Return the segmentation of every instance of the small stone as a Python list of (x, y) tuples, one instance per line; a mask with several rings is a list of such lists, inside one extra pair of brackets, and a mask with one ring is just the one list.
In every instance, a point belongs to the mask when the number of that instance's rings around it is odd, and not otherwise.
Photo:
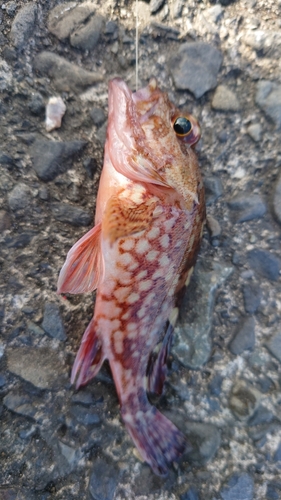
[(216, 90), (212, 100), (212, 105), (213, 109), (221, 111), (238, 111), (240, 108), (240, 104), (234, 92), (232, 92), (229, 88), (224, 85), (219, 85)]
[(204, 182), (206, 201), (207, 206), (212, 204), (213, 203), (222, 195), (223, 191), (222, 183), (220, 178), (218, 177), (210, 176), (212, 177), (206, 177), (204, 178)]
[(254, 314), (258, 309), (260, 305), (262, 294), (259, 285), (252, 284), (244, 284), (242, 292), (243, 290), (244, 307), (246, 312), (252, 314)]
[(116, 465), (111, 460), (102, 458), (98, 458), (94, 462), (90, 479), (89, 486), (89, 491), (92, 499), (97, 500), (113, 500), (117, 486), (119, 481), (119, 477), (120, 473)]
[(196, 98), (202, 97), (205, 93), (213, 88), (217, 86), (217, 77), (222, 61), (222, 53), (214, 47), (204, 42), (189, 42), (181, 45), (176, 55), (171, 58), (169, 62), (170, 70), (172, 74), (176, 88), (180, 90), (188, 90), (194, 94)]
[(255, 98), (256, 102), (262, 109), (265, 113), (276, 125), (277, 129), (281, 129), (281, 85), (270, 81), (262, 80), (257, 83), (257, 89)]
[(24, 248), (29, 245), (35, 235), (35, 233), (31, 232), (22, 232), (24, 233), (17, 234), (13, 236), (7, 236), (4, 241), (5, 241), (6, 246), (9, 248)]
[(252, 417), (249, 419), (248, 424), (249, 426), (253, 426), (258, 425), (270, 423), (273, 420), (274, 416), (272, 412), (266, 407), (261, 405), (258, 408)]
[(272, 281), (277, 281), (279, 277), (280, 267), (281, 269), (281, 264), (280, 259), (273, 254), (268, 251), (264, 250), (257, 249), (253, 249), (247, 253), (247, 257), (248, 263), (253, 270), (257, 273), (263, 277)]
[(278, 179), (274, 188), (273, 201), (273, 208), (274, 214), (278, 222), (281, 223), (281, 174)]
[(160, 9), (164, 6), (165, 0), (151, 0), (150, 5), (150, 13), (153, 14), (157, 13)]
[(29, 331), (37, 336), (41, 336), (44, 335), (44, 331), (40, 326), (36, 324), (31, 321), (28, 321), (27, 323), (27, 327)]
[(93, 85), (103, 80), (104, 76), (100, 73), (90, 72), (77, 65), (68, 61), (62, 57), (47, 51), (43, 51), (34, 58), (34, 68), (39, 72), (51, 78), (54, 85), (59, 92), (67, 92), (71, 91), (75, 93), (80, 93), (88, 87)]
[(270, 353), (281, 363), (281, 332), (278, 332), (265, 344)]
[(64, 102), (61, 97), (57, 97), (56, 96), (49, 98), (46, 108), (46, 115), (45, 124), (47, 132), (49, 132), (57, 128), (61, 127), (62, 118), (64, 115), (66, 110), (66, 106)]
[(43, 96), (38, 92), (34, 92), (36, 93), (33, 93), (30, 100), (28, 104), (28, 106), (31, 112), (36, 115), (40, 115), (44, 110), (45, 107), (44, 100)]
[(5, 4), (5, 9), (8, 15), (12, 17), (14, 16), (17, 8), (17, 3), (14, 1), (10, 1)]
[(40, 389), (46, 389), (55, 386), (62, 375), (65, 375), (65, 371), (62, 360), (58, 356), (56, 352), (47, 348), (20, 347), (20, 348), (13, 347), (13, 348), (7, 350), (7, 365), (9, 371), (19, 376), (25, 380), (31, 383), (36, 387)]
[(64, 203), (51, 203), (51, 209), (56, 220), (73, 225), (78, 227), (82, 226), (86, 226), (90, 225), (93, 220), (93, 216), (81, 208), (76, 206)]
[(280, 500), (281, 492), (281, 482), (278, 482), (274, 481), (267, 484), (266, 496), (266, 500)]
[(73, 403), (80, 404), (84, 406), (92, 406), (95, 402), (95, 401), (92, 394), (89, 392), (85, 392), (79, 391), (73, 395), (71, 399)]
[(107, 120), (98, 130), (96, 134), (96, 138), (98, 139), (102, 146), (104, 146), (106, 140), (107, 130)]
[(274, 461), (281, 461), (281, 442), (279, 442), (279, 444), (274, 454)]
[(262, 128), (261, 124), (257, 123), (256, 124), (252, 124), (247, 128), (247, 132), (250, 137), (256, 142), (260, 142), (261, 141), (262, 133)]
[(0, 58), (0, 91), (8, 90), (11, 89), (13, 81), (13, 75), (10, 67), (5, 60)]
[(31, 2), (26, 4), (19, 10), (12, 23), (10, 33), (10, 37), (12, 42), (15, 47), (19, 49), (23, 49), (29, 38), (33, 35), (36, 21), (37, 13), (37, 8), (36, 4)]
[(32, 146), (31, 155), (33, 158), (33, 165), (37, 175), (42, 181), (49, 181), (54, 180), (56, 176), (65, 172), (72, 166), (74, 157), (84, 149), (87, 144), (85, 141), (69, 141), (65, 142), (42, 140), (36, 140)]
[(18, 394), (13, 392), (10, 392), (4, 397), (3, 402), (6, 407), (10, 410), (22, 416), (29, 417), (27, 418), (35, 419), (36, 413), (36, 409), (32, 402), (31, 398), (27, 395)]
[(12, 223), (10, 215), (4, 210), (0, 210), (0, 232), (2, 232), (8, 229), (10, 229)]
[(184, 494), (180, 495), (180, 500), (200, 500), (199, 495), (199, 493), (196, 487), (191, 486)]
[(220, 445), (221, 441), (221, 437), (219, 429), (215, 425), (196, 422), (188, 422), (185, 427), (184, 432), (186, 436), (188, 441), (192, 447), (191, 451), (184, 454), (188, 461), (198, 464), (203, 465), (213, 457), (217, 451)]
[(98, 165), (96, 160), (94, 159), (96, 158), (87, 158), (83, 161), (83, 165), (86, 171), (89, 178), (92, 179), (93, 179), (94, 175), (97, 171)]
[(7, 381), (4, 375), (0, 374), (0, 388), (1, 388), (5, 385)]
[(204, 11), (204, 16), (207, 20), (212, 22), (216, 24), (221, 18), (223, 13), (223, 10), (220, 4), (218, 4), (208, 8)]
[(23, 183), (18, 183), (8, 195), (8, 202), (11, 209), (11, 210), (15, 211), (26, 208), (30, 203), (31, 199), (31, 193), (29, 187)]
[(210, 215), (208, 215), (207, 218), (207, 226), (210, 233), (211, 238), (215, 238), (221, 235), (221, 228), (219, 223), (215, 218)]
[(253, 415), (259, 403), (260, 398), (260, 394), (257, 390), (252, 387), (247, 385), (244, 381), (239, 381), (233, 385), (230, 397), (229, 404), (231, 411), (240, 419), (247, 419)]
[(71, 34), (70, 38), (70, 42), (73, 47), (84, 50), (93, 50), (97, 45), (99, 41), (102, 30), (104, 26), (104, 18), (99, 15), (95, 15), (90, 18), (83, 26), (78, 28)]
[(255, 346), (255, 322), (253, 317), (248, 317), (242, 319), (237, 328), (233, 338), (229, 344), (229, 348), (232, 353), (238, 355), (247, 350), (253, 351)]
[(220, 395), (222, 386), (223, 378), (220, 374), (215, 374), (215, 375), (209, 384), (209, 388), (210, 394), (214, 396), (218, 396)]
[(96, 7), (88, 2), (84, 2), (77, 6), (77, 2), (66, 2), (58, 5), (50, 11), (48, 19), (48, 27), (49, 31), (62, 41), (66, 40), (76, 28), (83, 25), (91, 15), (95, 13)]
[(90, 110), (90, 115), (94, 124), (97, 126), (98, 126), (102, 125), (105, 121), (106, 120), (106, 116), (102, 108), (96, 107), (95, 107)]
[(226, 486), (221, 489), (220, 494), (223, 500), (253, 500), (254, 496), (254, 482), (252, 478), (249, 474), (245, 473), (240, 474), (236, 473), (230, 477)]
[(92, 425), (96, 425), (100, 424), (101, 421), (99, 416), (94, 410), (90, 408), (86, 408), (80, 405), (76, 405), (71, 408), (71, 413), (76, 419), (80, 424), (87, 426)]
[(47, 334), (52, 337), (62, 341), (66, 340), (66, 336), (63, 323), (61, 317), (59, 307), (56, 303), (48, 302), (45, 305), (42, 327)]

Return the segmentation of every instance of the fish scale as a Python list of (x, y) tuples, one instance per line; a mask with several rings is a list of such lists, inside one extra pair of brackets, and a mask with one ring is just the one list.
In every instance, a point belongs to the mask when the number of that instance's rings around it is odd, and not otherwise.
[(57, 291), (61, 293), (81, 293), (97, 288), (94, 315), (84, 334), (73, 368), (71, 380), (79, 387), (95, 376), (104, 360), (108, 359), (117, 391), (124, 423), (142, 457), (157, 475), (165, 475), (174, 460), (178, 459), (189, 446), (183, 433), (149, 402), (148, 392), (161, 394), (167, 370), (167, 363), (181, 295), (190, 278), (199, 248), (205, 217), (204, 191), (196, 157), (192, 147), (200, 137), (200, 130), (196, 120), (188, 114), (188, 136), (178, 136), (172, 126), (180, 113), (152, 79), (147, 86), (133, 94), (122, 80), (116, 79), (109, 84), (109, 117), (103, 169), (98, 193), (95, 226), (72, 247), (60, 274)]

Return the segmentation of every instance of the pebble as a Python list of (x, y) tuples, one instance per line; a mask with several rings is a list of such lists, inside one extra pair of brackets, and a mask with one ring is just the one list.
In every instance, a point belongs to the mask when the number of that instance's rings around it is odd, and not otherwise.
[(99, 458), (94, 461), (90, 479), (89, 484), (89, 491), (92, 499), (97, 500), (113, 500), (115, 493), (119, 480), (120, 473), (116, 464), (109, 459)]
[(255, 98), (256, 102), (262, 109), (265, 113), (275, 124), (279, 130), (281, 127), (281, 85), (271, 81), (266, 80), (262, 80), (257, 83), (256, 92), (256, 96)]
[(266, 407), (262, 405), (258, 407), (256, 411), (250, 419), (249, 418), (248, 424), (249, 426), (253, 426), (258, 425), (270, 423), (273, 420), (274, 416), (272, 412)]
[(0, 373), (0, 388), (1, 388), (5, 385), (7, 381), (5, 377), (5, 376)]
[(176, 54), (170, 59), (169, 64), (170, 70), (174, 80), (175, 85), (178, 90), (188, 90), (193, 93), (196, 98), (200, 98), (208, 91), (216, 87), (218, 74), (222, 61), (222, 55), (220, 51), (213, 46), (203, 42), (189, 42), (181, 45)]
[(219, 396), (221, 392), (222, 387), (223, 377), (218, 373), (216, 374), (215, 374), (208, 387), (209, 387), (210, 394), (214, 396)]
[(260, 142), (262, 137), (262, 128), (261, 124), (257, 123), (253, 124), (251, 124), (247, 129), (247, 134), (256, 142)]
[[(217, 288), (221, 286), (232, 273), (233, 268), (223, 264), (213, 264), (213, 271), (208, 270), (208, 263), (205, 261), (204, 265), (198, 262), (194, 272), (194, 278), (197, 284), (195, 300), (194, 297), (194, 290), (188, 287), (182, 301), (182, 318), (177, 324), (175, 328), (175, 338), (174, 342), (173, 353), (184, 366), (194, 369), (196, 369), (204, 365), (209, 357), (211, 352), (211, 343), (210, 336), (214, 304)], [(209, 269), (212, 268), (211, 262)], [(190, 306), (192, 299), (192, 308)]]
[(86, 171), (89, 178), (92, 179), (93, 179), (95, 173), (97, 172), (98, 164), (95, 158), (92, 158), (88, 157), (83, 161), (83, 165)]
[(19, 415), (27, 417), (36, 420), (36, 413), (37, 411), (33, 401), (32, 400), (29, 395), (25, 394), (19, 394), (14, 392), (10, 392), (4, 397), (3, 401), (4, 405), (10, 410)]
[(31, 321), (28, 321), (27, 323), (27, 327), (30, 332), (37, 336), (42, 336), (44, 335), (44, 331), (40, 326), (36, 324)]
[(205, 177), (204, 180), (205, 193), (206, 201), (206, 206), (210, 205), (216, 201), (223, 193), (223, 188), (221, 180), (219, 177), (211, 176), (209, 177)]
[(273, 208), (274, 214), (278, 222), (281, 223), (281, 174), (278, 178), (274, 188), (273, 201)]
[(250, 283), (244, 285), (242, 291), (243, 295), (245, 312), (250, 314), (254, 314), (258, 309), (260, 305), (262, 294), (261, 290), (258, 284)]
[(267, 484), (266, 496), (266, 500), (280, 500), (281, 494), (281, 482), (275, 482), (274, 481)]
[(184, 456), (190, 461), (195, 464), (204, 464), (210, 460), (215, 454), (220, 446), (221, 442), (221, 436), (220, 431), (215, 425), (189, 421), (186, 425), (184, 432), (187, 437), (188, 442), (190, 443), (192, 447), (191, 451), (187, 452)]
[(237, 223), (244, 222), (258, 218), (261, 218), (266, 212), (266, 205), (264, 201), (260, 195), (256, 194), (242, 193), (235, 196), (228, 201), (228, 205), (230, 209), (237, 212), (235, 215), (235, 222)]
[(257, 408), (260, 400), (260, 393), (254, 388), (250, 386), (245, 382), (240, 380), (233, 385), (230, 396), (229, 403), (229, 407), (236, 417), (243, 420), (247, 419), (253, 415)]
[(209, 215), (207, 215), (207, 219), (206, 221), (208, 230), (209, 230), (211, 238), (215, 238), (220, 236), (221, 234), (221, 227), (219, 223), (213, 216)]
[(87, 50), (92, 50), (96, 47), (98, 43), (105, 23), (103, 17), (99, 15), (95, 15), (90, 18), (87, 23), (73, 32), (70, 37), (70, 42), (72, 46), (78, 49)]
[(18, 12), (13, 20), (10, 32), (10, 38), (14, 46), (18, 49), (24, 49), (27, 42), (29, 38), (33, 35), (35, 27), (37, 15), (37, 7), (35, 3), (31, 2), (24, 5)]
[(150, 5), (150, 10), (151, 14), (154, 14), (158, 12), (164, 5), (166, 0), (151, 0)]
[(67, 92), (71, 91), (75, 93), (80, 93), (88, 87), (93, 85), (103, 80), (104, 76), (100, 73), (88, 71), (77, 65), (66, 60), (66, 59), (51, 52), (43, 51), (34, 58), (34, 69), (43, 74), (51, 78), (52, 82), (58, 91), (63, 92)]
[(81, 208), (76, 206), (64, 203), (59, 203), (55, 202), (51, 204), (51, 209), (54, 216), (56, 220), (73, 225), (78, 227), (83, 226), (87, 226), (91, 224), (93, 220), (93, 216)]
[(273, 335), (269, 341), (265, 344), (270, 353), (281, 363), (281, 331)]
[(12, 223), (10, 215), (4, 210), (0, 210), (0, 232), (2, 232), (8, 229), (10, 229)]
[(22, 183), (18, 183), (8, 195), (8, 200), (9, 206), (12, 211), (15, 211), (26, 208), (30, 203), (31, 201), (31, 192), (29, 188), (26, 184)]
[(281, 461), (281, 442), (279, 442), (279, 444), (274, 454), (274, 458), (273, 456), (274, 461), (279, 462), (277, 461)]
[(180, 500), (200, 500), (199, 493), (196, 487), (191, 486), (184, 494), (180, 495)]
[(10, 67), (5, 60), (0, 58), (0, 91), (9, 90), (12, 88), (13, 78), (12, 72)]
[(204, 16), (207, 20), (212, 22), (216, 24), (221, 18), (223, 13), (223, 10), (220, 4), (217, 4), (204, 10)]
[(56, 351), (47, 348), (19, 347), (21, 348), (14, 347), (11, 349), (7, 349), (7, 362), (8, 370), (27, 381), (31, 383), (36, 387), (40, 389), (48, 389), (57, 385), (58, 379), (64, 375), (65, 371), (62, 360), (57, 355)]
[(66, 336), (60, 312), (59, 306), (55, 303), (51, 302), (47, 302), (45, 305), (42, 326), (43, 330), (50, 336), (57, 339), (62, 341), (66, 340)]
[(102, 108), (96, 107), (95, 107), (90, 110), (90, 115), (94, 125), (98, 126), (102, 125), (105, 121), (106, 120), (106, 116)]
[(39, 115), (43, 112), (45, 108), (44, 99), (42, 95), (38, 92), (34, 92), (31, 97), (28, 103), (28, 107), (33, 114), (35, 115)]
[(229, 345), (229, 348), (232, 354), (238, 355), (242, 353), (246, 350), (253, 351), (255, 346), (255, 321), (253, 317), (246, 317), (241, 320), (231, 341)]
[(24, 248), (29, 245), (36, 233), (32, 232), (23, 232), (19, 234), (15, 234), (12, 236), (8, 236), (4, 239), (5, 245), (6, 243), (7, 248)]
[(236, 95), (236, 94), (227, 87), (224, 85), (219, 85), (216, 89), (215, 93), (212, 100), (212, 108), (219, 111), (238, 111), (240, 108), (240, 104)]
[(221, 489), (220, 493), (222, 500), (253, 500), (254, 496), (254, 482), (252, 478), (249, 474), (245, 473), (234, 473), (229, 479), (226, 485)]
[(71, 408), (71, 413), (80, 424), (87, 426), (92, 425), (96, 425), (100, 424), (101, 421), (99, 416), (95, 411), (95, 410), (88, 408), (86, 408), (80, 405), (76, 405)]
[(64, 102), (61, 97), (57, 97), (55, 96), (50, 98), (49, 99), (46, 108), (46, 115), (45, 124), (47, 132), (49, 132), (57, 128), (60, 128), (61, 126), (62, 119), (64, 115), (66, 110), (66, 106)]
[(50, 11), (48, 18), (47, 26), (49, 31), (62, 41), (66, 40), (76, 28), (83, 25), (91, 15), (95, 13), (96, 7), (92, 4), (88, 2), (81, 3), (80, 5), (77, 5), (77, 2), (66, 2), (58, 5)]
[(60, 174), (64, 173), (72, 166), (75, 156), (83, 150), (88, 143), (84, 141), (69, 141), (65, 142), (42, 140), (40, 139), (35, 141), (32, 147), (31, 154), (33, 158), (33, 166), (39, 178), (44, 181), (50, 181), (55, 179)]
[(254, 249), (247, 252), (247, 259), (248, 263), (253, 270), (258, 274), (267, 279), (273, 281), (277, 281), (279, 277), (280, 267), (281, 269), (281, 264), (280, 259), (273, 254), (266, 250)]

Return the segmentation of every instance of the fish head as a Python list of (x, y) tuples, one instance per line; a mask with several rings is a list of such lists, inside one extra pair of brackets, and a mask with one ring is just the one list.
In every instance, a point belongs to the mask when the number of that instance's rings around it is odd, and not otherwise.
[(112, 164), (116, 171), (128, 179), (144, 184), (151, 192), (159, 196), (174, 198), (184, 209), (191, 209), (194, 202), (198, 202), (198, 185), (200, 177), (194, 146), (200, 138), (200, 128), (196, 119), (192, 115), (183, 113), (170, 101), (167, 93), (160, 91), (155, 78), (151, 79), (147, 86), (133, 93), (122, 79), (115, 78), (109, 82), (109, 117), (106, 147)]

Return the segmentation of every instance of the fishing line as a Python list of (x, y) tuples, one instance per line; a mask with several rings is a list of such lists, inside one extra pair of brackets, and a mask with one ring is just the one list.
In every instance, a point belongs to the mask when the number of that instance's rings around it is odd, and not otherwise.
[(138, 45), (139, 41), (138, 36), (138, 0), (136, 0), (136, 37), (135, 48), (136, 54), (135, 52), (136, 62), (136, 90), (138, 90)]

